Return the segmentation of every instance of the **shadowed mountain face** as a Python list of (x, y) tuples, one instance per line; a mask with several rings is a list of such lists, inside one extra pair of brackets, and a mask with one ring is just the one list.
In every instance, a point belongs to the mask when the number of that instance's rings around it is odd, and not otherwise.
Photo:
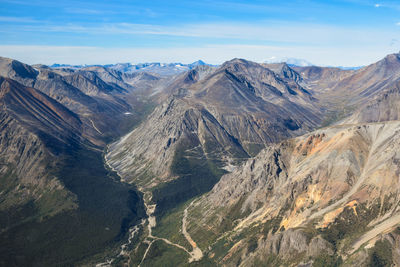
[[(136, 224), (144, 215), (141, 198), (134, 187), (119, 182), (119, 177), (104, 166), (101, 147), (95, 145), (103, 143), (102, 137), (92, 135), (86, 128), (84, 115), (77, 108), (77, 114), (61, 103), (68, 103), (70, 107), (96, 100), (83, 93), (84, 85), (93, 86), (95, 91), (113, 90), (100, 82), (95, 86), (90, 83), (80, 82), (80, 90), (67, 83), (68, 79), (45, 69), (36, 71), (27, 65), (14, 61), (2, 60), (6, 67), (1, 69), (1, 73), (14, 78), (0, 77), (0, 266), (70, 266), (104, 251), (108, 248), (116, 248), (122, 242), (131, 224)], [(40, 84), (41, 91), (22, 84), (18, 80), (27, 84)], [(92, 118), (101, 114), (92, 114)], [(86, 112), (92, 112), (89, 107)]]
[[(80, 133), (81, 123), (77, 116), (52, 99), (32, 88), (26, 87), (11, 79), (0, 77), (1, 139), (1, 154), (2, 196), (1, 207), (8, 208), (14, 204), (29, 202), (33, 199), (40, 198), (43, 192), (55, 190), (63, 191), (65, 187), (54, 177), (48, 171), (57, 164), (51, 158), (61, 154), (66, 150), (77, 146), (81, 140)], [(56, 203), (53, 212), (57, 212)], [(72, 202), (65, 206), (73, 206)], [(26, 195), (21, 199), (20, 194)]]

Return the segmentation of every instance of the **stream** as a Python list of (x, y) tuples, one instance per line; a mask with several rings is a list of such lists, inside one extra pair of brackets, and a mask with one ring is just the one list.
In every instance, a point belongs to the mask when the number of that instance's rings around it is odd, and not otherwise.
[[(192, 251), (189, 251), (188, 249), (165, 238), (155, 236), (152, 234), (152, 230), (156, 225), (156, 218), (154, 215), (156, 208), (156, 204), (150, 204), (152, 199), (152, 195), (145, 196), (152, 193), (148, 192), (144, 192), (143, 189), (138, 189), (143, 195), (143, 199), (147, 217), (147, 219), (145, 219), (139, 224), (129, 228), (129, 236), (127, 242), (121, 245), (119, 254), (113, 259), (108, 259), (104, 262), (99, 263), (94, 266), (99, 267), (111, 267), (116, 258), (120, 256), (124, 256), (128, 257), (128, 266), (130, 261), (130, 251), (128, 250), (134, 238), (139, 231), (140, 227), (147, 225), (148, 233), (146, 238), (143, 242), (149, 244), (144, 254), (138, 267), (140, 267), (147, 255), (153, 243), (157, 240), (161, 240), (167, 244), (174, 246), (186, 252), (189, 256), (189, 263), (192, 262), (198, 261), (203, 258), (203, 253), (196, 243), (191, 237), (187, 230), (187, 225), (188, 209), (190, 208), (194, 201), (193, 201), (185, 208), (182, 220), (182, 233), (186, 239), (192, 247)], [(110, 169), (115, 172), (119, 177), (121, 181), (125, 181), (118, 172), (109, 162), (105, 154), (104, 158), (106, 167)], [(106, 150), (108, 150), (108, 146)]]

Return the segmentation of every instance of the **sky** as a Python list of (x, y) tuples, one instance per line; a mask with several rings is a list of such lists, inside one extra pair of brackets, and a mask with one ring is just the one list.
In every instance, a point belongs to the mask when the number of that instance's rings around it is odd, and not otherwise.
[(146, 1), (126, 0), (98, 0), (94, 1), (58, 0), (0, 0), (0, 56), (10, 57), (29, 64), (51, 64), (55, 63), (72, 64), (106, 64), (128, 62), (132, 63), (153, 62), (175, 62), (190, 63), (199, 59), (212, 64), (220, 64), (233, 58), (243, 58), (258, 62), (284, 57), (304, 59), (317, 65), (330, 66), (363, 66), (377, 61), (388, 54), (400, 52), (400, 1), (338, 0), (315, 1), (309, 0), (264, 1), (216, 0), (195, 1), (153, 0)]

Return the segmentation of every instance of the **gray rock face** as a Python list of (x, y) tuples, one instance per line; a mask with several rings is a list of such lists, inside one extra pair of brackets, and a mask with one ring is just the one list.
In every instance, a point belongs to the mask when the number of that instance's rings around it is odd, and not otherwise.
[(332, 255), (334, 252), (332, 244), (331, 244), (319, 236), (314, 237), (310, 240), (303, 231), (299, 229), (294, 230), (290, 228), (289, 230), (271, 235), (264, 240), (260, 241), (258, 245), (258, 250), (259, 256), (266, 255), (271, 255), (271, 254), (279, 256), (280, 258), (289, 260), (297, 255), (304, 253), (307, 257), (315, 257), (321, 255), (321, 254)]
[[(308, 257), (315, 258), (325, 254), (332, 255), (336, 248), (315, 232), (335, 228), (340, 221), (357, 220), (357, 225), (364, 223), (371, 226), (360, 233), (364, 240), (370, 240), (378, 234), (391, 229), (398, 218), (398, 207), (389, 203), (385, 212), (372, 213), (368, 217), (363, 217), (366, 209), (371, 211), (383, 199), (387, 200), (398, 194), (399, 172), (400, 123), (396, 122), (335, 126), (318, 130), (309, 134), (282, 142), (262, 150), (254, 159), (250, 159), (231, 173), (224, 175), (214, 188), (197, 203), (192, 214), (202, 213), (202, 218), (192, 218), (197, 222), (191, 231), (195, 233), (206, 230), (200, 225), (211, 225), (214, 232), (226, 226), (226, 217), (233, 215), (231, 227), (224, 237), (238, 235), (246, 229), (251, 229), (257, 225), (265, 225), (268, 233), (260, 234), (256, 231), (248, 235), (264, 239), (257, 247), (254, 253), (247, 256), (248, 260), (242, 266), (252, 265), (255, 259), (267, 259), (266, 255), (275, 255), (282, 260), (290, 262), (295, 258), (308, 261)], [(341, 254), (350, 254), (360, 246), (357, 238), (346, 236), (347, 246), (336, 246)], [(353, 231), (350, 225), (343, 227), (336, 231)], [(313, 229), (314, 234), (305, 234), (305, 229)], [(345, 217), (349, 213), (357, 219)]]
[(273, 63), (269, 64), (262, 64), (262, 65), (271, 70), (282, 77), (288, 79), (290, 79), (296, 82), (301, 82), (302, 80), (302, 76), (296, 71), (290, 67), (285, 63)]
[(400, 91), (399, 84), (396, 84), (394, 88), (385, 91), (377, 95), (359, 108), (355, 111), (353, 115), (339, 123), (352, 123), (375, 122), (379, 122), (399, 120), (400, 118)]
[(0, 76), (7, 77), (8, 77), (17, 81), (26, 86), (28, 86), (32, 87), (34, 84), (34, 80), (38, 74), (38, 71), (37, 71), (30, 66), (22, 63), (18, 61), (14, 60), (8, 58), (0, 57)]
[(284, 258), (291, 258), (294, 254), (298, 254), (306, 251), (308, 246), (308, 241), (305, 235), (300, 231), (289, 230), (282, 233), (280, 233), (272, 236), (264, 242), (266, 243), (261, 245), (261, 247), (265, 247), (266, 253), (278, 255)]
[[(337, 200), (343, 193), (350, 192), (355, 195), (358, 190), (362, 190), (361, 184), (370, 184), (374, 186), (387, 186), (376, 184), (375, 170), (386, 174), (387, 183), (397, 183), (396, 176), (397, 171), (396, 163), (399, 156), (395, 149), (399, 144), (400, 136), (398, 130), (399, 126), (398, 122), (385, 123), (348, 126), (340, 126), (319, 130), (310, 134), (283, 142), (265, 149), (257, 155), (256, 159), (250, 159), (235, 171), (222, 177), (207, 197), (207, 201), (213, 202), (213, 206), (229, 206), (238, 201), (240, 197), (246, 196), (248, 200), (244, 205), (248, 204), (253, 207), (257, 207), (261, 199), (270, 205), (274, 203), (283, 206), (287, 200), (294, 201), (299, 197), (306, 197), (309, 205), (323, 207), (329, 202), (328, 197)], [(305, 211), (303, 219), (309, 216), (310, 208)], [(296, 220), (300, 219), (303, 212), (298, 212)], [(370, 193), (368, 200), (373, 200)], [(352, 199), (346, 197), (346, 202)], [(301, 206), (308, 206), (304, 202)], [(362, 201), (360, 196), (357, 201)], [(321, 191), (316, 189), (320, 187)]]

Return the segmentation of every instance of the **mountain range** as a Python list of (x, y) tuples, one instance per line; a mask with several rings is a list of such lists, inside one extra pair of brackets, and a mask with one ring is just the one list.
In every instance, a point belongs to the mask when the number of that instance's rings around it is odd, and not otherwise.
[(52, 64), (49, 68), (57, 69), (61, 68), (76, 69), (82, 69), (90, 67), (104, 67), (111, 70), (115, 70), (124, 73), (147, 72), (164, 76), (175, 75), (192, 69), (198, 66), (207, 65), (213, 66), (212, 65), (205, 63), (201, 59), (190, 64), (176, 63), (161, 63), (157, 62), (149, 63), (141, 63), (137, 64), (125, 63), (110, 64), (102, 65), (79, 65), (57, 64)]
[(99, 66), (29, 65), (7, 58), (0, 59), (0, 266), (329, 266), (400, 266), (399, 190), (400, 160), (400, 54), (392, 54), (375, 63), (358, 69), (350, 69), (270, 62), (261, 64), (242, 59), (233, 59), (216, 67), (200, 61), (190, 64), (120, 64)]

